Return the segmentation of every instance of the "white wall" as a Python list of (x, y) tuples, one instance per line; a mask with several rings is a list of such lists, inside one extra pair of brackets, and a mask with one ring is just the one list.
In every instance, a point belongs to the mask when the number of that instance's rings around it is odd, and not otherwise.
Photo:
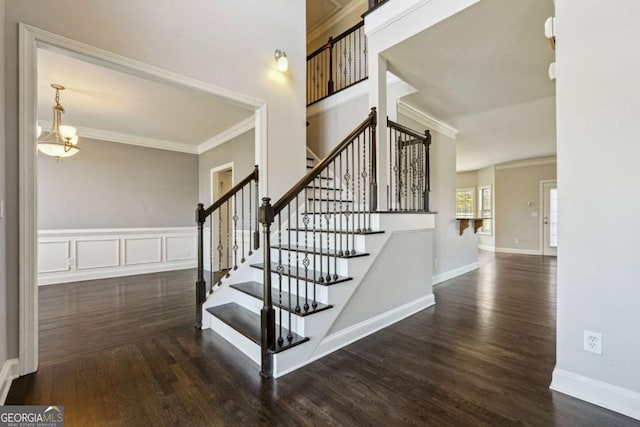
[(462, 188), (477, 188), (477, 174), (476, 170), (471, 172), (462, 172), (456, 174), (456, 187), (461, 189)]
[[(640, 211), (640, 199), (636, 196), (640, 179), (638, 164), (640, 157), (640, 128), (637, 123), (640, 105), (640, 64), (635, 43), (640, 37), (637, 19), (640, 14), (640, 1), (620, 0), (615, 2), (556, 0), (557, 32), (557, 147), (559, 195), (560, 199), (559, 222), (558, 290), (557, 361), (553, 382), (554, 388), (628, 414), (640, 419), (640, 308), (640, 292), (638, 266), (640, 231), (632, 214)], [(583, 330), (602, 333), (602, 355), (597, 355), (583, 350)]]
[[(430, 148), (431, 186), (431, 210), (437, 212), (435, 219), (434, 246), (434, 266), (433, 270), (434, 284), (479, 267), (477, 250), (478, 239), (471, 229), (467, 229), (460, 237), (458, 223), (455, 219), (456, 215), (456, 147), (455, 140), (436, 132), (432, 132), (432, 142)], [(421, 133), (424, 131), (424, 126), (400, 114), (398, 114), (398, 122)]]
[[(75, 40), (215, 85), (265, 100), (268, 104), (268, 160), (270, 167), (268, 195), (276, 198), (305, 173), (305, 53), (305, 3), (286, 0), (250, 0), (239, 2), (234, 0), (171, 2), (115, 0), (107, 2), (99, 0), (8, 0), (5, 31), (7, 152), (6, 174), (7, 186), (7, 268), (9, 287), (9, 356), (17, 355), (18, 332), (17, 301), (18, 281), (18, 139), (17, 135), (18, 79), (17, 75), (18, 23), (22, 22)], [(289, 72), (284, 75), (275, 70), (274, 49), (287, 51), (290, 65)], [(289, 168), (279, 167), (285, 158)]]
[[(9, 346), (7, 334), (7, 293), (6, 270), (6, 214), (0, 215), (0, 368), (7, 359)], [(0, 167), (0, 171), (5, 170), (5, 151), (6, 147), (5, 134), (5, 92), (4, 88), (5, 72), (5, 54), (0, 55)], [(6, 0), (0, 0), (0, 47), (4, 48), (5, 14)], [(0, 173), (0, 203), (6, 203), (5, 190), (5, 173)]]
[(175, 227), (195, 226), (194, 213), (197, 202), (198, 186), (198, 155), (81, 138), (81, 151), (75, 156), (57, 161), (54, 157), (38, 154), (38, 230), (80, 229), (95, 228)]

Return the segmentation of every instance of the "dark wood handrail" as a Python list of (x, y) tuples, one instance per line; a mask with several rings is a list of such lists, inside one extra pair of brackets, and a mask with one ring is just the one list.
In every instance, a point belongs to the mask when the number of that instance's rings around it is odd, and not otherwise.
[(330, 48), (339, 41), (343, 39), (360, 28), (364, 26), (364, 20), (362, 20), (356, 24), (335, 37), (330, 37), (328, 41), (322, 46), (317, 49), (307, 56), (307, 61), (319, 54), (323, 51)]
[(252, 181), (258, 182), (259, 179), (258, 166), (256, 165), (253, 172), (237, 184), (227, 192), (223, 195), (204, 211), (204, 218), (206, 218), (213, 212), (234, 196), (236, 194), (246, 185)]
[(410, 128), (400, 124), (387, 119), (387, 123), (388, 127), (394, 128), (417, 139), (427, 143), (430, 143), (429, 133), (421, 134)]
[(335, 159), (336, 159), (345, 147), (366, 129), (370, 126), (376, 124), (376, 108), (373, 107), (368, 117), (344, 139), (325, 157), (308, 173), (294, 186), (277, 201), (272, 205), (275, 216), (302, 192), (313, 180), (317, 178), (324, 169), (328, 165)]

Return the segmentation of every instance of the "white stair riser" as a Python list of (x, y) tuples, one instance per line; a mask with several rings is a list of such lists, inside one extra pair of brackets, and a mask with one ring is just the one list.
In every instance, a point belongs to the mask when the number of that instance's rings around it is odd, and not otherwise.
[[(308, 283), (306, 291), (310, 299), (312, 298), (314, 286), (316, 291), (316, 300), (323, 303), (328, 304), (328, 291), (327, 286)], [(303, 279), (290, 278), (291, 294), (297, 295), (299, 289), (301, 296), (305, 296), (305, 283)], [(272, 273), (271, 278), (271, 283), (273, 288), (279, 288), (279, 277), (277, 273)], [(282, 276), (282, 285), (283, 291), (289, 292), (289, 276)], [(262, 270), (255, 269), (256, 273), (254, 279), (256, 281), (262, 283), (263, 274)], [(298, 282), (298, 288), (295, 286)]]
[[(287, 269), (286, 265), (296, 266), (304, 271), (304, 265), (305, 255), (309, 260), (308, 271), (324, 272), (326, 276), (327, 269), (331, 274), (335, 273), (341, 276), (347, 277), (349, 273), (348, 264), (348, 259), (316, 254), (308, 254), (292, 251), (282, 250), (280, 259), (277, 249), (271, 249), (271, 256), (272, 262), (277, 263), (281, 261), (284, 266), (286, 273)], [(308, 277), (312, 277), (311, 272)]]
[[(292, 231), (291, 236), (292, 243), (299, 246), (314, 247), (314, 236), (316, 248), (322, 247), (324, 249), (328, 248), (331, 249), (337, 248), (345, 251), (348, 249), (349, 251), (354, 250), (357, 252), (366, 252), (366, 236), (362, 235), (348, 235), (345, 233), (308, 232), (300, 231), (297, 234)], [(288, 240), (288, 235), (284, 237)]]
[(216, 317), (205, 311), (204, 316), (208, 316), (208, 321), (212, 329), (254, 361), (258, 365), (260, 364), (261, 356), (260, 346), (255, 343)]
[(332, 212), (349, 210), (353, 210), (355, 205), (352, 201), (340, 196), (340, 194), (337, 194), (335, 200), (333, 194), (330, 194), (329, 197), (330, 201), (327, 202), (327, 196), (323, 195), (319, 200), (306, 200), (306, 206), (307, 212)]

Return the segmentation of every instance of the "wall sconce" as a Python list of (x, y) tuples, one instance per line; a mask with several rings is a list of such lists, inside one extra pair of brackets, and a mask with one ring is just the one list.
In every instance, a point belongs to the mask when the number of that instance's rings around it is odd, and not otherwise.
[(545, 22), (544, 30), (545, 32), (545, 36), (549, 41), (551, 48), (555, 50), (555, 17), (549, 17)]
[(278, 49), (275, 52), (275, 61), (276, 59), (278, 69), (282, 72), (286, 72), (288, 69), (288, 61), (287, 56), (285, 52)]
[(553, 81), (556, 80), (556, 63), (554, 62), (550, 64), (548, 70), (549, 79)]

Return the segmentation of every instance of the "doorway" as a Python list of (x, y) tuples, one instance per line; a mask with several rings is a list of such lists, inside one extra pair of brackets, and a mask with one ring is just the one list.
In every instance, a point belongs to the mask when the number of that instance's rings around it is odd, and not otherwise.
[[(226, 210), (224, 207), (212, 215), (210, 227), (212, 232), (211, 237), (218, 235), (218, 242), (212, 242), (212, 263), (214, 272), (223, 273), (227, 271), (231, 266), (232, 262), (230, 258), (228, 249), (230, 242), (222, 238), (223, 235), (230, 236), (230, 215), (234, 208), (233, 203), (226, 203)], [(234, 183), (233, 174), (234, 164), (231, 162), (212, 169), (211, 172), (211, 203), (213, 203), (233, 188)]]
[(542, 237), (541, 241), (542, 251), (542, 255), (547, 256), (557, 256), (558, 246), (558, 194), (556, 181), (541, 181), (542, 209), (541, 221)]

